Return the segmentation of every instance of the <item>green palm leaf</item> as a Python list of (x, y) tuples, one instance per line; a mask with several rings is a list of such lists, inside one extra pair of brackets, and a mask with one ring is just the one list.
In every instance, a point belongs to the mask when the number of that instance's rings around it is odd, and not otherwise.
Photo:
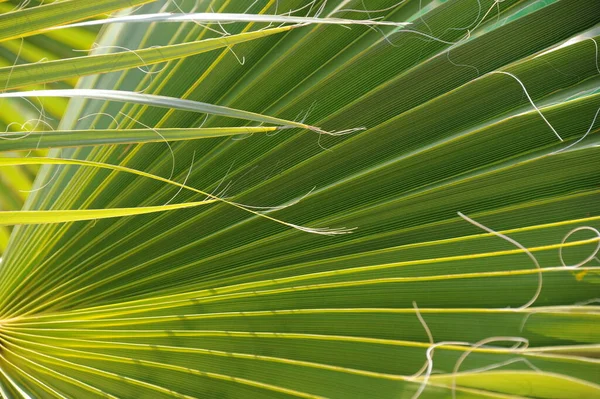
[[(348, 398), (590, 398), (599, 396), (600, 192), (598, 186), (600, 90), (599, 43), (600, 4), (595, 0), (457, 0), (201, 1), (80, 2), (64, 0), (45, 5), (38, 1), (0, 17), (0, 119), (7, 133), (0, 133), (0, 249), (6, 246), (0, 265), (0, 395), (9, 398), (250, 398), (255, 397)], [(71, 51), (92, 47), (89, 36), (97, 42), (89, 56)], [(88, 18), (138, 5), (94, 21)], [(0, 2), (3, 11), (13, 10), (17, 3)]]

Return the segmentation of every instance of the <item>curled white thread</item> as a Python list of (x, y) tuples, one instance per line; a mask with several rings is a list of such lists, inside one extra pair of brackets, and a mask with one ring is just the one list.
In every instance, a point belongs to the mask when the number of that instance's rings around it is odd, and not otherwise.
[[(574, 229), (568, 232), (564, 237), (561, 242), (561, 246), (559, 248), (559, 258), (562, 266), (567, 269), (575, 269), (580, 267), (586, 264), (595, 258), (600, 250), (600, 231), (595, 228), (588, 226), (582, 226)], [(598, 242), (597, 246), (591, 254), (582, 261), (576, 264), (572, 265), (567, 265), (564, 260), (563, 255), (563, 248), (565, 243), (571, 235), (580, 231), (590, 231), (595, 234), (595, 238)]]
[(594, 43), (595, 49), (595, 62), (596, 68), (599, 74), (600, 74), (600, 68), (598, 58), (599, 49), (598, 48), (598, 44), (594, 38), (590, 36), (589, 40), (590, 40)]
[[(121, 125), (120, 124), (115, 117), (110, 114), (103, 112), (95, 112), (97, 113), (92, 113), (78, 118), (78, 122), (79, 122), (90, 117), (97, 116), (102, 116), (109, 117), (113, 122), (117, 128)], [(93, 130), (95, 127), (95, 125), (93, 121), (91, 127)]]
[(511, 77), (518, 82), (518, 83), (522, 88), (524, 93), (532, 106), (542, 118), (556, 136), (561, 142), (564, 141), (557, 131), (555, 129), (546, 118), (541, 111), (536, 105), (531, 97), (528, 92), (525, 86), (520, 79), (513, 74), (509, 72), (503, 71), (493, 71), (489, 74), (501, 74), (506, 75)]
[(459, 216), (468, 222), (486, 231), (511, 243), (519, 248), (525, 252), (535, 265), (538, 272), (538, 286), (536, 291), (533, 297), (525, 304), (520, 307), (515, 309), (515, 311), (523, 310), (529, 307), (536, 301), (540, 294), (542, 289), (542, 275), (541, 268), (537, 260), (529, 250), (521, 244), (515, 240), (505, 235), (495, 231), (489, 228), (474, 220), (460, 212), (456, 212)]
[[(520, 337), (490, 337), (479, 341), (473, 345), (460, 356), (456, 363), (452, 373), (452, 385), (451, 383), (452, 398), (456, 399), (456, 376), (461, 365), (470, 353), (479, 348), (487, 344), (494, 342), (514, 342), (517, 344), (510, 349), (514, 351), (517, 350), (523, 351), (528, 347), (529, 343), (527, 339)], [(504, 362), (484, 368), (483, 371), (491, 370), (492, 369), (516, 362), (514, 358), (511, 362)], [(528, 360), (524, 359), (530, 364), (531, 364)], [(523, 347), (519, 346), (523, 343)], [(470, 372), (476, 372), (475, 370)], [(540, 370), (536, 367), (535, 369)]]
[(173, 201), (180, 193), (183, 189), (183, 188), (187, 183), (189, 177), (191, 173), (193, 168), (195, 155), (195, 150), (192, 155), (192, 159), (187, 173), (182, 184), (179, 188), (178, 191), (163, 205), (167, 205)]
[(577, 140), (569, 145), (554, 152), (549, 155), (555, 155), (561, 152), (565, 151), (574, 146), (582, 141), (589, 135), (593, 128), (600, 113), (600, 108), (598, 108), (592, 121), (589, 127), (583, 136), (582, 136)]
[(412, 399), (418, 399), (426, 387), (433, 370), (433, 353), (436, 347), (447, 345), (469, 345), (469, 342), (457, 341), (445, 341), (434, 343), (434, 339), (430, 329), (421, 314), (415, 301), (412, 302), (415, 313), (419, 321), (427, 334), (430, 345), (426, 351), (426, 360), (422, 368), (410, 377), (411, 380), (418, 378), (424, 373), (426, 373), (418, 389), (412, 397)]
[(428, 382), (433, 370), (433, 355), (434, 351), (437, 347), (444, 346), (452, 345), (459, 346), (469, 346), (470, 343), (462, 341), (442, 341), (431, 345), (426, 351), (426, 368), (425, 375), (417, 391), (412, 397), (412, 399), (418, 399), (427, 386)]
[[(418, 399), (426, 387), (433, 371), (433, 357), (434, 351), (437, 347), (450, 345), (459, 346), (469, 346), (470, 348), (462, 354), (456, 363), (452, 373), (452, 397), (455, 398), (456, 382), (456, 376), (461, 365), (469, 354), (475, 350), (487, 344), (494, 342), (515, 342), (515, 345), (509, 350), (514, 351), (523, 351), (528, 347), (529, 343), (527, 339), (520, 337), (492, 337), (486, 338), (474, 344), (463, 341), (444, 341), (435, 343), (430, 330), (420, 312), (415, 301), (413, 301), (413, 306), (417, 317), (427, 334), (430, 345), (426, 351), (426, 361), (422, 368), (408, 379), (413, 380), (425, 374), (418, 389), (412, 397), (412, 399)], [(474, 373), (483, 372), (518, 362), (524, 362), (531, 368), (539, 372), (541, 370), (535, 366), (527, 359), (518, 357), (520, 358), (510, 359), (505, 361), (475, 369), (468, 370), (468, 372)]]
[(167, 146), (170, 152), (172, 161), (172, 166), (170, 174), (168, 180), (171, 180), (174, 174), (176, 165), (174, 152), (170, 144), (166, 138), (157, 130), (156, 129), (151, 127), (120, 111), (119, 110), (119, 114), (131, 120), (135, 123), (137, 123), (155, 132), (158, 136), (162, 138), (164, 142)]

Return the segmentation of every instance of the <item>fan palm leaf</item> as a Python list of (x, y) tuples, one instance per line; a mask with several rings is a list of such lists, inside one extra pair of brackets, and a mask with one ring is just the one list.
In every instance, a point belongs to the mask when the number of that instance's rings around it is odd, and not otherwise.
[[(599, 260), (600, 236), (598, 118), (600, 106), (599, 29), (600, 3), (596, 0), (464, 0), (194, 1), (61, 1), (19, 7), (8, 1), (0, 5), (13, 11), (0, 16), (1, 121), (8, 130), (0, 139), (0, 226), (16, 226), (0, 232), (0, 243), (7, 242), (0, 266), (0, 395), (9, 398), (163, 398), (288, 397), (317, 398), (590, 398), (600, 396)], [(53, 58), (45, 62), (24, 61), (13, 40), (41, 49), (46, 42)], [(75, 44), (72, 31), (96, 39)], [(71, 52), (76, 46), (92, 48), (91, 54)], [(22, 192), (35, 175), (31, 193)]]

